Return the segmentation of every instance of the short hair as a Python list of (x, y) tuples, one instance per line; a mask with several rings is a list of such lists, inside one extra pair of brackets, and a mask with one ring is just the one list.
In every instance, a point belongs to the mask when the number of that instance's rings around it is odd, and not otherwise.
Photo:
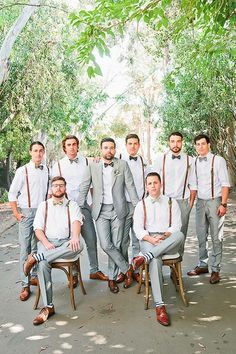
[(74, 135), (69, 134), (69, 135), (66, 136), (62, 141), (62, 147), (64, 152), (66, 152), (65, 145), (66, 141), (72, 139), (76, 140), (77, 146), (78, 148), (79, 146), (79, 139)]
[(128, 140), (131, 139), (137, 139), (138, 141), (138, 143), (140, 143), (140, 139), (138, 135), (133, 133), (131, 133), (127, 135), (125, 139), (125, 143), (127, 144)]
[(116, 144), (114, 139), (109, 137), (105, 137), (107, 138), (103, 138), (100, 143), (100, 147), (102, 148), (102, 144), (106, 142), (112, 142), (113, 143), (115, 148), (116, 148)]
[(183, 140), (183, 136), (182, 133), (178, 132), (179, 131), (175, 131), (171, 133), (170, 133), (168, 137), (168, 140), (170, 140), (170, 137), (173, 136), (177, 136), (181, 137), (182, 141)]
[(209, 136), (203, 133), (202, 133), (198, 135), (194, 138), (194, 143), (197, 144), (195, 143), (201, 139), (205, 139), (208, 145), (210, 143), (210, 139)]
[(42, 149), (45, 150), (45, 147), (42, 142), (38, 141), (35, 141), (31, 143), (29, 149), (31, 152), (34, 145), (39, 145), (44, 148)]
[(54, 177), (53, 177), (51, 181), (51, 185), (56, 181), (63, 181), (66, 186), (66, 181), (64, 177), (60, 176), (56, 176)]
[(145, 180), (146, 184), (147, 182), (147, 178), (150, 177), (157, 177), (161, 183), (161, 178), (159, 174), (156, 172), (150, 172), (146, 175)]

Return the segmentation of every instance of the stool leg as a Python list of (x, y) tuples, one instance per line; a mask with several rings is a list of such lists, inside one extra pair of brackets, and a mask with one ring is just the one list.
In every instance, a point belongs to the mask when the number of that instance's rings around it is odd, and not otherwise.
[(36, 293), (36, 297), (35, 302), (33, 308), (35, 311), (37, 309), (40, 297), (40, 295), (41, 293), (39, 284), (38, 283)]
[(78, 275), (79, 283), (81, 287), (83, 294), (86, 295), (86, 291), (83, 284), (81, 273), (80, 264), (80, 260), (78, 259), (77, 263)]
[(181, 264), (179, 261), (176, 265), (177, 270), (178, 274), (179, 288), (180, 294), (183, 302), (185, 306), (188, 306), (188, 302), (186, 298), (185, 292), (183, 286), (182, 275)]
[(70, 294), (71, 304), (74, 310), (76, 310), (74, 295), (73, 281), (73, 277), (72, 270), (73, 266), (68, 266), (68, 274), (69, 272), (68, 276), (69, 286)]
[(145, 271), (145, 310), (149, 309), (148, 308), (149, 300), (149, 267), (147, 263), (145, 261), (145, 269), (144, 267)]
[(171, 274), (171, 278), (174, 284), (176, 291), (178, 291), (178, 271), (176, 267), (176, 264), (172, 264), (171, 266), (170, 264)]
[(142, 285), (143, 270), (143, 266), (144, 265), (140, 266), (139, 270), (139, 274), (140, 274), (139, 280), (137, 288), (137, 294), (140, 294)]

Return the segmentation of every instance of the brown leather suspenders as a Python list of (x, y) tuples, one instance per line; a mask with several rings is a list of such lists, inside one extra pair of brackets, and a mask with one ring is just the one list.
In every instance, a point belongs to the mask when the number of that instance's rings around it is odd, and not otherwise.
[[(214, 164), (215, 156), (217, 155), (213, 155), (211, 163), (211, 189), (212, 199), (214, 199)], [(197, 164), (198, 156), (195, 161), (195, 170), (196, 178), (198, 181), (197, 168)]]
[(61, 166), (60, 167), (60, 162), (58, 160), (58, 169), (60, 177), (62, 177)]
[(25, 171), (26, 181), (27, 191), (28, 203), (28, 207), (31, 208), (31, 202), (30, 195), (29, 184), (28, 171), (26, 165), (25, 167)]
[[(48, 200), (46, 200), (45, 202), (45, 206), (44, 223), (44, 227), (43, 229), (45, 235), (46, 230), (46, 226), (48, 214)], [(69, 234), (69, 238), (71, 234), (71, 225), (70, 212), (69, 205), (70, 201), (68, 201), (67, 206), (67, 210), (68, 222)]]
[[(169, 208), (169, 227), (171, 227), (172, 223), (172, 199), (173, 198), (169, 197), (169, 202), (168, 200)], [(144, 217), (144, 228), (146, 231), (146, 225), (147, 215), (146, 206), (144, 198), (142, 200), (143, 205)]]
[[(189, 167), (189, 156), (187, 155), (186, 171), (183, 190), (182, 197), (182, 199), (184, 199), (187, 183)], [(163, 191), (163, 195), (165, 195), (165, 172), (166, 158), (166, 154), (164, 154), (163, 158), (162, 175), (162, 182), (163, 188), (162, 186)]]

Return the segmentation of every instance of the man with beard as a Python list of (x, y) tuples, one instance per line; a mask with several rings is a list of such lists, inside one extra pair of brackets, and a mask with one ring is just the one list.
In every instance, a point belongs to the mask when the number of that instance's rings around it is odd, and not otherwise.
[(31, 161), (25, 165), (18, 168), (11, 185), (8, 196), (11, 208), (15, 217), (19, 224), (20, 261), (19, 262), (22, 287), (19, 300), (24, 301), (28, 300), (30, 293), (30, 285), (37, 285), (37, 280), (34, 268), (32, 272), (32, 277), (28, 276), (25, 276), (23, 269), (23, 265), (27, 257), (31, 252), (35, 252), (37, 249), (37, 245), (35, 235), (33, 229), (33, 225), (34, 219), (38, 205), (47, 198), (49, 179), (49, 172), (47, 166), (42, 162), (44, 157), (45, 151), (44, 145), (40, 141), (36, 141), (30, 144), (29, 152), (31, 156)]
[(39, 204), (34, 223), (34, 228), (37, 239), (39, 240), (37, 253), (32, 254), (28, 256), (27, 260), (24, 264), (24, 273), (27, 276), (34, 265), (38, 264), (38, 277), (44, 306), (33, 322), (34, 325), (39, 325), (45, 322), (48, 317), (52, 316), (55, 312), (52, 300), (52, 289), (51, 268), (50, 264), (59, 258), (64, 258), (69, 259), (74, 257), (82, 251), (82, 247), (80, 244), (80, 234), (82, 222), (82, 215), (76, 202), (70, 201), (65, 197), (66, 191), (66, 180), (62, 177), (58, 176), (53, 178), (51, 182), (52, 194), (52, 198)]
[[(52, 169), (52, 177), (60, 175), (65, 178), (67, 185), (67, 193), (68, 199), (78, 202), (79, 198), (79, 187), (82, 180), (83, 176), (88, 168), (88, 161), (85, 157), (78, 153), (79, 151), (79, 139), (74, 135), (67, 135), (62, 141), (62, 146), (65, 156), (59, 161), (55, 163)], [(97, 243), (97, 238), (89, 204), (91, 204), (91, 196), (89, 192), (84, 204), (81, 208), (82, 213), (84, 217), (83, 224), (81, 228), (81, 234), (86, 244), (90, 267), (90, 279), (106, 281), (108, 278), (100, 271), (98, 266)], [(78, 278), (76, 270), (73, 268), (73, 282), (75, 288), (78, 283)]]
[[(193, 158), (182, 152), (183, 140), (183, 135), (179, 132), (172, 132), (169, 136), (169, 146), (170, 150), (166, 153), (159, 155), (156, 161), (155, 161), (153, 170), (157, 172), (161, 176), (162, 184), (162, 190), (163, 194), (176, 200), (181, 211), (181, 220), (182, 224), (181, 231), (183, 233), (186, 241), (190, 213), (193, 206), (196, 195), (196, 178)], [(182, 257), (184, 253), (184, 243), (182, 243), (179, 252)]]
[(99, 162), (92, 162), (89, 166), (88, 172), (80, 186), (79, 205), (83, 206), (92, 182), (93, 192), (92, 215), (95, 221), (98, 235), (102, 249), (108, 256), (108, 285), (112, 293), (119, 293), (119, 288), (116, 282), (119, 268), (125, 275), (124, 289), (130, 287), (132, 280), (132, 268), (124, 257), (121, 252), (121, 246), (124, 230), (125, 219), (129, 211), (125, 195), (125, 188), (128, 192), (133, 206), (137, 205), (138, 199), (132, 175), (127, 163), (125, 161), (115, 158), (116, 146), (115, 141), (111, 138), (104, 138), (100, 143), (102, 158)]

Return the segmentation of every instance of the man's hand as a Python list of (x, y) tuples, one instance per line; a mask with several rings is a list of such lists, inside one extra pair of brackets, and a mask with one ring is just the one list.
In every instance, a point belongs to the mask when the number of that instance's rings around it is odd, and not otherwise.
[(70, 240), (68, 245), (73, 252), (76, 252), (80, 250), (80, 242), (78, 238), (78, 237), (74, 238), (73, 238)]
[(220, 205), (217, 211), (217, 215), (221, 217), (225, 215), (227, 211), (227, 207), (226, 209), (223, 205)]
[(55, 249), (55, 246), (46, 239), (42, 242), (44, 246), (47, 250), (54, 249)]
[(25, 215), (20, 213), (17, 213), (13, 215), (15, 216), (15, 217), (18, 222), (22, 221), (22, 219), (26, 217)]

